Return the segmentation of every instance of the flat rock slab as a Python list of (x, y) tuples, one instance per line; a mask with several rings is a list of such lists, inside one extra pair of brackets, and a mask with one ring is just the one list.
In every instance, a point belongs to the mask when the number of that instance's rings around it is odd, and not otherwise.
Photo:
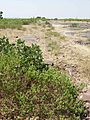
[(38, 38), (31, 36), (24, 36), (21, 38), (27, 42), (29, 42), (36, 43), (38, 40)]
[(87, 32), (83, 32), (79, 35), (81, 35), (81, 37), (90, 38), (90, 31), (85, 31)]
[[(80, 22), (82, 23), (74, 21), (72, 22), (68, 21), (70, 22), (66, 21), (67, 22), (62, 22), (58, 21), (60, 22), (57, 21), (52, 24), (56, 25), (60, 25), (58, 26), (62, 25), (68, 27), (72, 30), (85, 29), (90, 29), (90, 23), (86, 22)], [(76, 24), (77, 26), (78, 27), (73, 27), (72, 24)], [(70, 26), (71, 26), (71, 27), (70, 28)]]
[(86, 101), (90, 103), (90, 92), (85, 92), (87, 93), (83, 93), (80, 95), (80, 99), (83, 99), (81, 100)]
[(85, 45), (90, 45), (90, 41), (82, 41), (78, 40), (80, 41), (75, 41), (76, 44)]
[(71, 31), (69, 32), (64, 33), (67, 35), (72, 35), (72, 36), (78, 33)]

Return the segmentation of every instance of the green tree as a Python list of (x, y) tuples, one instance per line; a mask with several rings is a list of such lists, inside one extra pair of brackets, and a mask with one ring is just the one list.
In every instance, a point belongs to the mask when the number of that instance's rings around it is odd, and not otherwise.
[(2, 16), (3, 12), (1, 10), (0, 13), (0, 19), (4, 18)]

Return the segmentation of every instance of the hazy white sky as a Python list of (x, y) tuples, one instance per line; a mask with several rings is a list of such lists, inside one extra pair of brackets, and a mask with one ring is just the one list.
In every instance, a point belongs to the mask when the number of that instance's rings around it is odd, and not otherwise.
[(0, 0), (0, 11), (3, 11), (4, 12), (3, 16), (6, 17), (15, 18), (20, 17), (18, 18), (23, 17), (33, 17), (40, 16), (44, 17), (43, 16), (51, 18), (56, 18), (54, 17), (61, 18), (90, 18), (90, 0)]

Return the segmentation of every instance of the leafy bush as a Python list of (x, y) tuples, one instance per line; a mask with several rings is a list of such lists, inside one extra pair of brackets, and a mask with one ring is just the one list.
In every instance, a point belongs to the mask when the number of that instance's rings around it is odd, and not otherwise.
[(3, 37), (5, 38), (0, 38), (0, 92), (0, 97), (1, 105), (0, 107), (2, 119), (17, 120), (22, 118), (23, 116), (23, 119), (28, 118), (28, 119), (33, 117), (39, 117), (40, 120), (50, 119), (53, 120), (57, 119), (58, 120), (62, 118), (62, 120), (66, 120), (64, 119), (71, 120), (81, 120), (85, 115), (85, 109), (83, 101), (78, 100), (77, 95), (78, 97), (78, 92), (76, 87), (72, 84), (70, 79), (64, 74), (54, 68), (50, 67), (43, 62), (42, 53), (38, 46), (37, 45), (33, 45), (30, 47), (26, 46), (22, 40), (18, 39), (16, 44), (10, 44), (7, 38)]

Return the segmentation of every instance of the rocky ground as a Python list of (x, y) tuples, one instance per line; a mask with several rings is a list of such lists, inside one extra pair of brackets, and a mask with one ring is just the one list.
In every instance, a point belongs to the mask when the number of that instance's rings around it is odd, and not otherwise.
[[(90, 35), (90, 23), (79, 23), (75, 22), (77, 23), (69, 22), (70, 23), (66, 22), (65, 25), (62, 21), (62, 23), (57, 23), (59, 24), (53, 23), (53, 27), (54, 26), (56, 31), (63, 34), (67, 37), (68, 40), (62, 43), (60, 43), (61, 47), (59, 57), (58, 55), (59, 62), (60, 64), (60, 60), (64, 62), (65, 66), (64, 64), (65, 67), (68, 71), (71, 76), (75, 78), (77, 82), (85, 82), (85, 83), (89, 81), (90, 79), (90, 39), (89, 41)], [(74, 24), (78, 25), (75, 27), (73, 27), (73, 23)], [(82, 27), (83, 24), (83, 29)], [(88, 31), (88, 35), (87, 33)], [(82, 34), (83, 32), (83, 36)], [(87, 26), (89, 27), (86, 27)]]

